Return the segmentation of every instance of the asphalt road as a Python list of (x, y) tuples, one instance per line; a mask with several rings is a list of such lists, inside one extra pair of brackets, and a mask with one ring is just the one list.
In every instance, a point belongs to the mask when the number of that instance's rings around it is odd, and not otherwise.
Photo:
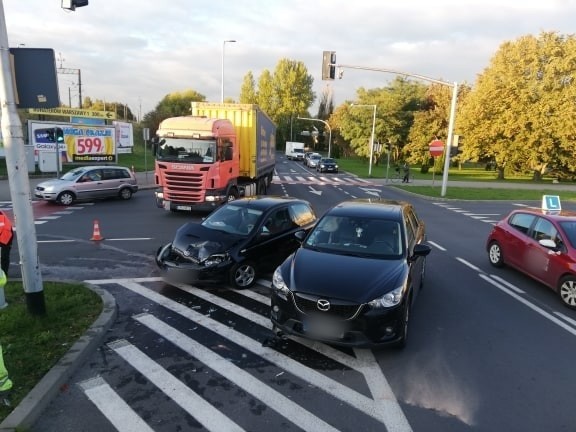
[[(119, 316), (99, 350), (82, 366), (30, 430), (39, 432), (72, 431), (276, 430), (295, 431), (524, 431), (529, 432), (573, 430), (573, 390), (576, 386), (572, 364), (575, 353), (576, 313), (563, 307), (553, 292), (509, 269), (494, 269), (489, 265), (483, 245), (492, 224), (514, 207), (540, 205), (533, 202), (465, 202), (423, 199), (387, 186), (341, 174), (319, 176), (294, 162), (280, 162), (271, 192), (310, 199), (319, 215), (333, 204), (346, 198), (378, 196), (411, 200), (426, 223), (433, 251), (428, 260), (426, 283), (413, 312), (408, 345), (404, 350), (347, 350), (295, 339), (279, 341), (273, 338), (268, 317), (270, 278), (265, 276), (253, 290), (235, 291), (227, 289), (200, 290), (188, 285), (170, 286), (157, 277), (152, 255), (159, 245), (170, 240), (176, 228), (196, 215), (168, 213), (154, 207), (151, 190), (138, 193), (131, 202), (107, 201), (82, 206), (36, 226), (43, 274), (91, 281), (115, 295)], [(99, 219), (104, 241), (90, 241), (94, 219)]]

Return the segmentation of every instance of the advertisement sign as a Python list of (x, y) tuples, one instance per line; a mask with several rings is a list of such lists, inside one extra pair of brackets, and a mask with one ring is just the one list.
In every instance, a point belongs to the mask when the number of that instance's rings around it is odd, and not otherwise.
[(123, 153), (132, 153), (134, 144), (132, 123), (122, 122), (118, 121), (114, 121), (113, 124), (116, 130), (116, 145), (118, 154)]
[(28, 121), (30, 145), (34, 146), (36, 156), (40, 152), (55, 152), (58, 144), (58, 150), (62, 163), (90, 164), (117, 163), (116, 146), (116, 137), (115, 128), (110, 126), (86, 125), (67, 123)]

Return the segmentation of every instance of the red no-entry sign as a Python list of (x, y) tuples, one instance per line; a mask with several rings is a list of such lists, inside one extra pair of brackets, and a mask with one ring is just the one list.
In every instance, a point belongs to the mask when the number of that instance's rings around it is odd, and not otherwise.
[(429, 147), (429, 151), (431, 156), (433, 157), (442, 156), (442, 155), (444, 151), (444, 143), (440, 140), (437, 139), (430, 142)]

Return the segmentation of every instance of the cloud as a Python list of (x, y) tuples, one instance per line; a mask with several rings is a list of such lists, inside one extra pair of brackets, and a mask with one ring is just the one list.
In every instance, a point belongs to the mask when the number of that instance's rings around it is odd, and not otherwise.
[[(474, 83), (476, 78), (487, 66), (501, 44), (524, 35), (552, 31), (568, 34), (574, 29), (571, 17), (576, 15), (576, 2), (572, 0), (525, 1), (505, 0), (471, 0), (464, 2), (453, 0), (406, 0), (402, 2), (325, 0), (309, 1), (297, 0), (274, 2), (257, 0), (201, 2), (197, 0), (175, 0), (163, 3), (126, 0), (119, 2), (91, 0), (89, 5), (72, 12), (61, 10), (59, 0), (9, 0), (3, 3), (10, 46), (24, 45), (31, 48), (53, 48), (59, 60), (57, 66), (81, 69), (82, 94), (94, 98), (128, 103), (134, 113), (151, 111), (166, 94), (187, 89), (196, 90), (212, 101), (220, 101), (223, 40), (236, 39), (237, 43), (225, 45), (225, 97), (237, 98), (244, 75), (251, 70), (257, 79), (265, 68), (272, 71), (281, 58), (303, 61), (314, 78), (314, 89), (318, 96), (327, 83), (321, 80), (322, 50), (336, 50), (338, 64), (390, 69), (450, 81)], [(395, 78), (393, 74), (350, 69), (345, 69), (344, 78), (331, 83), (336, 104), (353, 99), (357, 88), (382, 87)], [(77, 95), (79, 89), (70, 82), (71, 76), (60, 77), (60, 88), (63, 102), (68, 103), (68, 88)]]

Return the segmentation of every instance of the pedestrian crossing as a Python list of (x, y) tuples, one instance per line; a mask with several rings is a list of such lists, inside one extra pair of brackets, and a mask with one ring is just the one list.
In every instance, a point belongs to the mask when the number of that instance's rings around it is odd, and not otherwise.
[(340, 176), (336, 175), (330, 176), (315, 176), (293, 175), (274, 175), (272, 182), (278, 184), (294, 184), (315, 185), (324, 186), (322, 185), (345, 186), (376, 186), (376, 183), (361, 178), (350, 176)]
[(308, 430), (332, 432), (340, 431), (377, 430), (408, 432), (412, 430), (406, 417), (371, 350), (361, 349), (340, 349), (320, 343), (297, 338), (281, 339), (274, 338), (269, 317), (269, 281), (263, 281), (253, 290), (204, 290), (186, 284), (166, 285), (161, 278), (93, 280), (87, 282), (105, 288), (117, 298), (119, 313), (132, 312), (126, 325), (130, 333), (109, 341), (102, 348), (101, 364), (94, 365), (95, 373), (75, 385), (104, 421), (119, 432), (130, 431), (179, 430), (184, 425), (206, 431), (258, 431), (273, 430), (296, 431)]

